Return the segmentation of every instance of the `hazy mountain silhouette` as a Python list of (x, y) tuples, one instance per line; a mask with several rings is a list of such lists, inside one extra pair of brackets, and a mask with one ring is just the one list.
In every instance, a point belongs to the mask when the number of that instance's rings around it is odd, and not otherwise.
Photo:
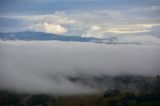
[(34, 32), (26, 31), (24, 32), (20, 32), (8, 33), (4, 33), (0, 32), (0, 39), (3, 40), (28, 40), (26, 41), (35, 40), (52, 40), (67, 41), (72, 41), (85, 42), (89, 42), (104, 43), (115, 43), (113, 42), (117, 39), (114, 37), (103, 39), (91, 37), (87, 37), (75, 36), (66, 36), (55, 34), (40, 32)]

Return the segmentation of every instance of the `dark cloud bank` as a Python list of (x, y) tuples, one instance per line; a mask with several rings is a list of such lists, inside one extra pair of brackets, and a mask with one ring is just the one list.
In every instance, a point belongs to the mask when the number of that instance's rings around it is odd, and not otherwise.
[[(89, 93), (94, 92), (98, 90), (98, 85), (94, 85), (95, 81), (94, 82), (93, 78), (100, 78), (106, 76), (129, 75), (148, 76), (155, 76), (160, 73), (160, 49), (159, 45), (137, 45), (131, 44), (129, 45), (125, 44), (113, 45), (90, 43), (71, 42), (49, 41), (1, 41), (0, 44), (0, 90), (10, 90), (19, 92), (32, 93), (62, 94), (66, 94)], [(104, 88), (107, 89), (112, 85), (112, 80), (108, 79)], [(77, 81), (75, 78), (83, 79), (81, 81)], [(87, 83), (91, 84), (88, 87)], [(85, 78), (88, 81), (84, 81)]]

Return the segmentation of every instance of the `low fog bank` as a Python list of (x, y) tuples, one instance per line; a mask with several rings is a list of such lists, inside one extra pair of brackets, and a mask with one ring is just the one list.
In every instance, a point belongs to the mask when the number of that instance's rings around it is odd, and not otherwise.
[[(160, 47), (157, 45), (126, 45), (128, 44), (120, 45), (122, 44), (116, 45), (99, 44), (93, 43), (67, 42), (52, 41), (1, 41), (0, 44), (0, 90), (11, 90), (19, 92), (34, 93), (60, 94), (68, 94), (89, 93), (96, 92), (99, 88), (93, 87), (96, 80), (93, 80), (102, 76), (116, 76), (120, 75), (147, 76), (145, 77), (154, 76), (160, 74)], [(105, 86), (106, 88), (114, 84), (110, 84), (114, 81), (108, 78)], [(79, 81), (74, 81), (79, 77), (83, 79)], [(81, 82), (89, 82), (89, 86), (85, 83)]]

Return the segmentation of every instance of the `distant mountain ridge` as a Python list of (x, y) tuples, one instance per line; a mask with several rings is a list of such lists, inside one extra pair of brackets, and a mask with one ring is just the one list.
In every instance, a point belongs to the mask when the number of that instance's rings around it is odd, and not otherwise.
[[(90, 42), (103, 43), (112, 43), (117, 39), (115, 38), (111, 38), (103, 39), (91, 37), (87, 37), (75, 36), (66, 36), (55, 34), (40, 32), (31, 32), (27, 31), (25, 32), (18, 32), (8, 33), (4, 33), (0, 32), (0, 40), (23, 40), (27, 41), (34, 40), (52, 40), (67, 41), (71, 41), (86, 42)], [(105, 39), (105, 42), (104, 41)]]
[(55, 34), (40, 32), (30, 32), (26, 31), (28, 32), (23, 32), (7, 33), (0, 33), (0, 39), (3, 40), (54, 40), (69, 41), (76, 41), (87, 42), (93, 40), (99, 40), (96, 38), (88, 38), (77, 36), (66, 36)]

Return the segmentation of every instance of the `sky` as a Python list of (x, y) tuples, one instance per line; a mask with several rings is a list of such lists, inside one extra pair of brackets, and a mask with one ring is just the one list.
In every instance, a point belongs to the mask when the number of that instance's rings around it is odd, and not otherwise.
[(160, 0), (1, 0), (0, 7), (0, 32), (12, 32), (31, 31), (35, 31), (70, 36), (94, 37), (100, 38), (104, 38), (112, 36), (149, 36), (160, 37)]

